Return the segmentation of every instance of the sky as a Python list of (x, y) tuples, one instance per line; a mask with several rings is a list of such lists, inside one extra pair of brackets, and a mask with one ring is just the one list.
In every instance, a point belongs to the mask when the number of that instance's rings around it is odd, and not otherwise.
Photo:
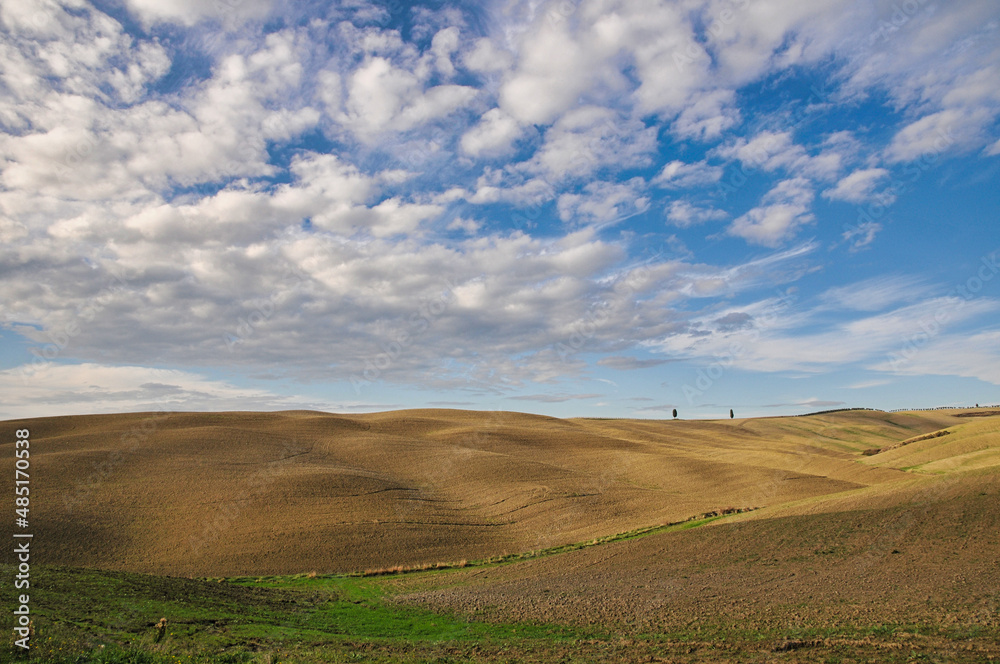
[(795, 414), (845, 407), (904, 408), (1000, 403), (1000, 9), (994, 0), (642, 0), (278, 3), (267, 0), (0, 0), (0, 418), (110, 412), (314, 409), (342, 413), (433, 407), (520, 411), (560, 416), (711, 418)]

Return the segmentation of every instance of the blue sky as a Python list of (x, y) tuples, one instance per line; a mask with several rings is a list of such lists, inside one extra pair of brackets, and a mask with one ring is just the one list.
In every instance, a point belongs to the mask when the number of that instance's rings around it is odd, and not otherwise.
[(847, 406), (899, 408), (1000, 402), (1000, 8), (992, 1), (747, 0), (367, 3), (197, 2), (193, 0), (0, 2), (0, 379), (0, 418), (143, 410), (316, 409), (348, 413), (411, 407), (520, 410), (561, 416), (700, 417), (794, 414)]

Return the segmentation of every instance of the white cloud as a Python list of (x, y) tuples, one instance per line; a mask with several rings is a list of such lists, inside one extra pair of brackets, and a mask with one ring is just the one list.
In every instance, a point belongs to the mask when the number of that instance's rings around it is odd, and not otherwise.
[(936, 336), (930, 339), (925, 336), (915, 336), (912, 347), (904, 346), (895, 350), (897, 354), (884, 361), (871, 365), (868, 369), (900, 375), (921, 376), (931, 375), (959, 376), (977, 379), (989, 384), (1000, 385), (1000, 353), (995, 349), (1000, 348), (1000, 330), (989, 330), (978, 333)]
[(578, 97), (591, 83), (590, 77), (593, 71), (594, 59), (566, 30), (568, 22), (552, 23), (542, 22), (537, 30), (522, 42), (516, 70), (502, 85), (499, 96), (502, 109), (520, 122), (527, 124), (549, 124), (576, 102)]
[[(731, 3), (719, 1), (705, 4), (703, 10), (709, 48), (714, 56), (721, 76), (735, 83), (740, 84), (753, 80), (771, 68), (803, 65), (821, 58), (832, 50), (853, 46), (866, 21), (870, 20), (875, 10), (851, 0), (821, 0), (804, 4), (795, 0), (776, 0), (768, 3)], [(726, 9), (730, 18), (726, 20)]]
[(513, 142), (525, 132), (517, 121), (498, 108), (494, 108), (485, 113), (478, 124), (463, 135), (460, 142), (461, 147), (464, 152), (474, 157), (503, 155), (511, 150)]
[(873, 387), (877, 387), (887, 385), (893, 382), (889, 379), (874, 379), (872, 380), (862, 381), (846, 386), (846, 389), (869, 389)]
[(514, 400), (533, 401), (545, 403), (559, 403), (574, 400), (588, 400), (603, 397), (603, 394), (592, 394), (536, 394), (512, 396), (506, 398)]
[(717, 139), (724, 131), (738, 124), (741, 119), (740, 111), (735, 107), (735, 93), (731, 90), (716, 90), (696, 97), (688, 104), (671, 125), (671, 131), (679, 137), (705, 141)]
[(841, 200), (856, 203), (861, 203), (872, 198), (873, 192), (880, 181), (888, 177), (889, 173), (885, 168), (870, 168), (856, 171), (838, 181), (835, 187), (822, 192), (823, 197), (834, 200)]
[(273, 410), (296, 409), (341, 410), (343, 405), (301, 396), (277, 394), (259, 389), (239, 387), (221, 380), (213, 380), (192, 372), (139, 366), (110, 366), (93, 363), (73, 364), (50, 363), (42, 365), (27, 365), (0, 371), (0, 403), (5, 404), (0, 418), (47, 416), (56, 411), (62, 415), (100, 413), (184, 410)]
[[(227, 177), (268, 175), (274, 172), (266, 148), (267, 141), (286, 141), (316, 124), (320, 114), (309, 106), (298, 107), (288, 94), (301, 80), (300, 52), (303, 48), (302, 35), (291, 30), (270, 34), (259, 49), (246, 56), (234, 55), (222, 59), (211, 78), (191, 88), (182, 103), (169, 104), (161, 100), (144, 101), (120, 108), (108, 108), (103, 101), (50, 91), (46, 104), (55, 114), (34, 117), (34, 132), (2, 138), (0, 152), (8, 159), (1, 176), (8, 187), (32, 194), (80, 200), (135, 199), (152, 197), (169, 186), (218, 181)], [(280, 109), (271, 108), (279, 99), (287, 103)]]
[[(353, 240), (337, 235), (289, 230), (269, 240), (259, 238), (242, 247), (194, 237), (195, 224), (189, 237), (171, 230), (171, 241), (139, 239), (115, 243), (107, 258), (88, 266), (67, 245), (50, 241), (37, 255), (20, 257), (33, 263), (32, 273), (5, 283), (11, 302), (9, 320), (24, 322), (16, 330), (41, 347), (60, 337), (64, 346), (56, 357), (96, 362), (113, 346), (115, 361), (137, 365), (151, 358), (178, 366), (256, 367), (287, 376), (347, 384), (383, 353), (386, 344), (401, 343), (405, 349), (368, 379), (467, 387), (466, 380), (442, 369), (443, 361), (469, 365), (477, 383), (497, 387), (553, 378), (579, 370), (580, 364), (564, 360), (554, 351), (602, 302), (602, 323), (586, 344), (595, 352), (624, 348), (667, 330), (675, 313), (661, 301), (639, 304), (643, 292), (669, 300), (677, 264), (648, 263), (639, 282), (616, 269), (626, 257), (622, 246), (597, 240), (591, 232), (574, 233), (558, 240), (540, 240), (523, 235), (474, 237), (446, 246), (378, 236)], [(121, 282), (108, 278), (110, 267), (127, 269)], [(627, 278), (631, 287), (619, 293), (615, 286)], [(4, 254), (5, 264), (19, 264), (10, 254)], [(166, 232), (143, 226), (142, 231), (162, 235)], [(65, 284), (57, 289), (43, 289), (40, 284)]]
[(384, 132), (409, 130), (433, 120), (441, 118), (470, 103), (478, 93), (476, 89), (469, 86), (451, 85), (439, 85), (424, 89), (424, 79), (416, 72), (396, 66), (386, 57), (372, 57), (353, 72), (347, 85), (348, 95), (345, 106), (346, 114), (339, 119), (355, 133), (361, 140), (371, 142)]
[(278, 218), (293, 223), (302, 218), (310, 218), (317, 227), (346, 234), (367, 233), (380, 237), (414, 232), (422, 222), (440, 215), (444, 209), (441, 205), (406, 202), (397, 197), (385, 198), (372, 205), (373, 199), (378, 199), (380, 176), (364, 176), (354, 165), (344, 163), (332, 155), (307, 154), (295, 159), (289, 169), (299, 177), (297, 182), (280, 187), (268, 201)]
[(876, 235), (883, 229), (882, 225), (876, 222), (867, 221), (859, 224), (848, 229), (842, 233), (842, 238), (851, 244), (851, 251), (858, 251), (873, 244)]
[(11, 48), (4, 48), (4, 83), (22, 100), (39, 101), (52, 86), (63, 92), (126, 102), (133, 102), (148, 84), (165, 74), (170, 63), (165, 51), (158, 43), (151, 41), (135, 43), (118, 22), (107, 15), (83, 4), (68, 7), (50, 0), (30, 4), (6, 3), (0, 9), (0, 17), (7, 32), (5, 39)]
[(666, 215), (669, 223), (681, 228), (685, 228), (711, 221), (727, 219), (728, 214), (723, 211), (710, 207), (696, 207), (684, 199), (673, 201), (667, 211)]
[(845, 286), (828, 289), (821, 295), (821, 299), (840, 309), (855, 311), (879, 311), (904, 302), (910, 303), (927, 296), (928, 288), (921, 279), (908, 276), (885, 275)]
[(444, 77), (448, 78), (454, 75), (455, 68), (451, 58), (452, 54), (459, 49), (459, 42), (460, 33), (458, 27), (453, 26), (443, 29), (436, 33), (432, 40), (431, 51), (435, 57), (435, 67)]
[(406, 101), (416, 95), (419, 83), (418, 79), (413, 73), (394, 67), (387, 58), (376, 57), (369, 60), (353, 72), (348, 85), (349, 95), (347, 102), (347, 108), (350, 120), (360, 133), (367, 135), (377, 132), (388, 126), (391, 120), (400, 113)]
[(791, 133), (786, 131), (780, 132), (764, 131), (757, 134), (752, 139), (739, 138), (715, 149), (714, 154), (722, 158), (737, 159), (747, 167), (772, 172), (780, 169), (796, 175), (827, 179), (834, 177), (841, 167), (843, 157), (836, 151), (826, 151), (814, 156), (809, 155), (803, 146), (794, 143)]
[(251, 19), (261, 19), (267, 15), (272, 5), (271, 0), (242, 0), (238, 2), (205, 2), (198, 0), (126, 0), (127, 7), (147, 24), (167, 22), (190, 26), (206, 19), (218, 21), (226, 25), (233, 26)]
[(681, 270), (678, 275), (677, 291), (685, 296), (694, 298), (728, 296), (762, 287), (793, 282), (808, 271), (808, 258), (818, 247), (817, 242), (808, 242), (728, 267), (701, 266)]
[[(299, 9), (250, 0), (220, 15), (215, 5), (128, 0), (125, 8), (154, 34), (172, 34), (159, 42), (83, 3), (0, 4), (0, 258), (12, 324), (27, 339), (70, 325), (89, 304), (99, 300), (105, 315), (84, 323), (62, 356), (70, 360), (266, 368), (329, 381), (360, 372), (419, 309), (450, 288), (446, 311), (382, 373), (386, 379), (506, 388), (528, 380), (553, 380), (584, 365), (552, 352), (598, 304), (610, 302), (606, 321), (587, 342), (587, 350), (616, 353), (687, 330), (684, 300), (718, 297), (796, 280), (812, 265), (816, 242), (728, 268), (661, 258), (648, 265), (648, 285), (621, 298), (612, 291), (632, 243), (677, 242), (643, 235), (638, 222), (596, 235), (596, 229), (650, 209), (650, 184), (673, 190), (666, 219), (681, 227), (727, 217), (693, 189), (721, 183), (723, 158), (752, 168), (770, 193), (727, 229), (752, 244), (780, 246), (811, 221), (814, 190), (832, 200), (868, 201), (888, 175), (884, 166), (943, 152), (997, 153), (997, 47), (989, 2), (940, 3), (916, 13), (892, 34), (869, 39), (889, 6), (844, 0), (743, 2), (649, 3), (642, 0), (586, 0), (566, 16), (553, 4), (518, 3), (479, 24), (455, 9), (414, 8), (409, 35), (389, 26), (380, 8), (339, 6), (305, 23)], [(836, 338), (796, 333), (790, 316), (755, 346), (747, 367), (802, 366)], [(788, 70), (821, 61), (831, 88), (803, 114), (794, 99), (764, 113), (751, 92), (769, 96)], [(826, 310), (880, 312), (913, 304), (904, 282), (890, 279), (825, 294)], [(894, 108), (889, 140), (846, 117), (855, 133), (816, 134), (874, 90)], [(695, 320), (706, 340), (742, 330), (741, 314), (761, 319), (751, 306)], [(257, 307), (273, 311), (230, 351), (223, 340)], [(853, 249), (872, 245), (881, 225), (867, 222), (843, 232)], [(133, 277), (105, 299), (101, 280), (122, 267)], [(871, 341), (831, 353), (834, 360), (870, 357)], [(289, 27), (265, 34), (259, 21), (275, 11)], [(834, 332), (882, 338), (877, 330), (843, 325)], [(552, 231), (552, 207), (572, 232)], [(752, 125), (715, 147), (746, 118)], [(285, 272), (302, 276), (295, 287), (282, 285)], [(776, 360), (786, 347), (792, 355), (785, 366)], [(894, 318), (872, 320), (899, 331)], [(467, 205), (485, 206), (470, 220)], [(451, 367), (467, 367), (460, 381)]]
[(482, 226), (482, 224), (476, 220), (459, 217), (457, 217), (448, 224), (447, 229), (450, 230), (460, 230), (470, 235), (475, 234)]
[(11, 243), (27, 236), (28, 232), (27, 227), (23, 224), (12, 219), (0, 217), (0, 242), (5, 243)]
[(723, 174), (723, 168), (719, 166), (710, 166), (704, 161), (693, 163), (687, 163), (676, 160), (667, 163), (659, 173), (650, 182), (662, 187), (682, 189), (708, 185), (719, 182)]
[(741, 237), (751, 243), (774, 247), (793, 236), (800, 226), (811, 223), (814, 217), (810, 211), (814, 195), (808, 180), (800, 177), (781, 181), (762, 198), (761, 205), (734, 220), (728, 231), (730, 235)]
[(981, 149), (994, 140), (989, 129), (1000, 111), (1000, 89), (993, 83), (1000, 74), (1000, 47), (996, 39), (996, 11), (990, 2), (959, 2), (961, 3), (904, 5), (885, 10), (871, 33), (866, 51), (857, 54), (845, 71), (850, 77), (843, 91), (856, 97), (864, 97), (870, 89), (878, 87), (888, 91), (896, 107), (907, 110), (908, 124), (897, 132), (884, 157), (891, 162), (907, 162), (930, 154)]
[(656, 127), (645, 127), (641, 121), (622, 118), (613, 110), (601, 107), (585, 106), (565, 113), (545, 134), (544, 141), (530, 160), (515, 167), (543, 176), (546, 180), (554, 183), (573, 178), (586, 177), (602, 167), (610, 167), (616, 170), (627, 167), (640, 167), (648, 165), (657, 147)]
[[(966, 135), (971, 118), (959, 110), (949, 109), (928, 115), (907, 125), (896, 134), (891, 144), (887, 147), (885, 156), (891, 162), (901, 162), (910, 161), (927, 154), (939, 154), (956, 146), (957, 136)], [(979, 122), (984, 118), (978, 118)]]
[(463, 63), (466, 68), (479, 72), (495, 72), (508, 70), (512, 63), (512, 57), (510, 53), (499, 48), (488, 38), (481, 38), (476, 41), (471, 49), (463, 54)]
[[(573, 20), (547, 20), (548, 12), (539, 12), (534, 26), (518, 35), (518, 60), (500, 88), (501, 107), (523, 123), (549, 124), (584, 99), (594, 103), (607, 103), (617, 98), (629, 85), (621, 70), (624, 62), (631, 65), (638, 83), (629, 101), (641, 115), (656, 114), (669, 118), (683, 110), (691, 97), (701, 93), (707, 70), (707, 62), (696, 62), (684, 67), (678, 67), (675, 55), (693, 41), (690, 21), (686, 11), (672, 5), (621, 0), (617, 2), (587, 4), (574, 14)], [(679, 128), (697, 133), (714, 132), (719, 125), (706, 110), (698, 110), (681, 122)]]
[[(820, 332), (808, 331), (819, 321), (827, 321), (827, 305), (810, 309), (770, 299), (742, 309), (750, 315), (751, 324), (726, 331), (705, 318), (693, 321), (692, 333), (672, 336), (650, 345), (672, 357), (717, 359), (724, 358), (727, 366), (752, 371), (799, 371), (814, 373), (834, 368), (842, 369), (863, 361), (869, 369), (897, 373), (921, 373), (915, 364), (903, 363), (890, 366), (890, 358), (912, 346), (915, 338), (922, 349), (913, 356), (931, 366), (934, 353), (924, 347), (929, 339), (955, 349), (969, 337), (965, 334), (953, 332), (956, 327), (1000, 311), (1000, 302), (983, 298), (962, 303), (951, 297), (938, 297), (904, 305), (879, 314), (858, 318), (849, 318)], [(968, 376), (972, 364), (961, 373), (956, 369), (945, 369), (946, 365), (962, 366), (950, 350), (946, 357), (932, 373)], [(965, 356), (991, 356), (988, 346), (979, 346)], [(991, 332), (983, 335), (984, 339), (996, 335)]]
[(644, 183), (639, 177), (622, 183), (593, 182), (585, 186), (582, 194), (563, 194), (558, 200), (559, 218), (566, 222), (583, 223), (607, 223), (621, 220), (645, 211), (649, 206), (649, 199), (642, 191)]

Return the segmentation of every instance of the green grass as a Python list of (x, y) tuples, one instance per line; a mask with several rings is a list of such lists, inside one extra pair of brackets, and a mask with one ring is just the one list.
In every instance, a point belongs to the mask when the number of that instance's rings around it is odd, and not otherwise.
[[(746, 663), (783, 640), (862, 639), (895, 640), (902, 634), (916, 634), (957, 641), (995, 636), (992, 629), (892, 624), (795, 627), (778, 623), (720, 624), (700, 620), (683, 628), (657, 633), (635, 634), (624, 641), (611, 626), (587, 628), (549, 624), (488, 622), (392, 604), (393, 578), (301, 575), (232, 580), (185, 579), (95, 570), (38, 566), (33, 568), (31, 598), (36, 633), (29, 661), (53, 664), (320, 664), (339, 662), (496, 662), (627, 661), (664, 656), (677, 659), (692, 651), (730, 653), (735, 643), (747, 653)], [(423, 572), (429, 582), (444, 586), (454, 583), (459, 574), (455, 570)], [(866, 646), (840, 645), (823, 655), (854, 657)], [(156, 623), (163, 616), (168, 620), (164, 639), (155, 643)]]
[[(371, 577), (447, 570), (470, 567), (487, 567), (518, 562), (555, 555), (610, 543), (634, 539), (654, 534), (691, 529), (736, 514), (734, 513), (695, 517), (682, 521), (662, 525), (645, 527), (590, 540), (512, 554), (500, 555), (478, 560), (455, 562), (441, 562), (433, 564), (373, 570), (343, 575), (332, 575), (340, 578), (356, 576)], [(240, 582), (246, 582), (256, 577), (244, 577), (236, 580)], [(743, 508), (743, 513), (759, 508)]]
[[(257, 584), (174, 578), (105, 571), (40, 566), (34, 570), (31, 599), (36, 631), (31, 661), (115, 664), (160, 664), (164, 662), (273, 662), (272, 652), (282, 648), (293, 653), (291, 661), (338, 661), (337, 657), (355, 652), (359, 642), (388, 651), (424, 646), (492, 644), (543, 642), (550, 645), (582, 638), (608, 638), (607, 633), (555, 625), (478, 622), (416, 608), (394, 606), (383, 601), (385, 591), (376, 580), (356, 577), (275, 577)], [(156, 621), (167, 617), (167, 631), (161, 643), (155, 643)]]
[[(751, 662), (756, 654), (785, 639), (892, 639), (901, 633), (934, 635), (943, 639), (992, 638), (993, 630), (916, 625), (882, 625), (826, 627), (794, 627), (771, 623), (728, 625), (697, 620), (684, 627), (661, 633), (635, 634), (624, 642), (612, 625), (584, 627), (553, 624), (492, 622), (480, 611), (470, 617), (441, 613), (392, 603), (392, 595), (401, 591), (399, 581), (387, 575), (306, 575), (189, 579), (86, 569), (39, 566), (32, 568), (31, 607), (36, 632), (29, 660), (49, 664), (316, 664), (339, 662), (537, 662), (652, 661), (661, 656), (684, 660), (684, 654), (719, 648), (719, 655), (732, 651), (732, 644), (742, 644), (749, 658), (730, 661)], [(726, 517), (719, 515), (631, 531), (578, 543), (422, 571), (406, 570), (423, 589), (443, 588), (463, 583), (462, 567), (509, 565), (521, 561), (670, 531), (691, 529)], [(161, 641), (156, 640), (156, 623), (165, 617), (168, 625)], [(13, 647), (0, 655), (16, 662), (24, 652)], [(853, 646), (837, 646), (832, 655), (851, 657)]]

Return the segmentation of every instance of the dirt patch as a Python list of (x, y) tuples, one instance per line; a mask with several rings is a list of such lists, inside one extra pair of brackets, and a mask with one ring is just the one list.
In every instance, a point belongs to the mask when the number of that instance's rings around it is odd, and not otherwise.
[(491, 620), (528, 620), (585, 625), (599, 624), (634, 633), (703, 629), (709, 632), (775, 631), (855, 625), (860, 631), (876, 625), (930, 624), (952, 629), (996, 633), (1000, 626), (1000, 570), (995, 562), (1000, 551), (994, 535), (1000, 528), (1000, 497), (993, 477), (978, 477), (911, 490), (903, 499), (876, 501), (866, 510), (728, 523), (657, 535), (488, 570), (462, 571), (449, 578), (449, 588), (417, 589), (418, 580), (399, 579), (399, 601)]

